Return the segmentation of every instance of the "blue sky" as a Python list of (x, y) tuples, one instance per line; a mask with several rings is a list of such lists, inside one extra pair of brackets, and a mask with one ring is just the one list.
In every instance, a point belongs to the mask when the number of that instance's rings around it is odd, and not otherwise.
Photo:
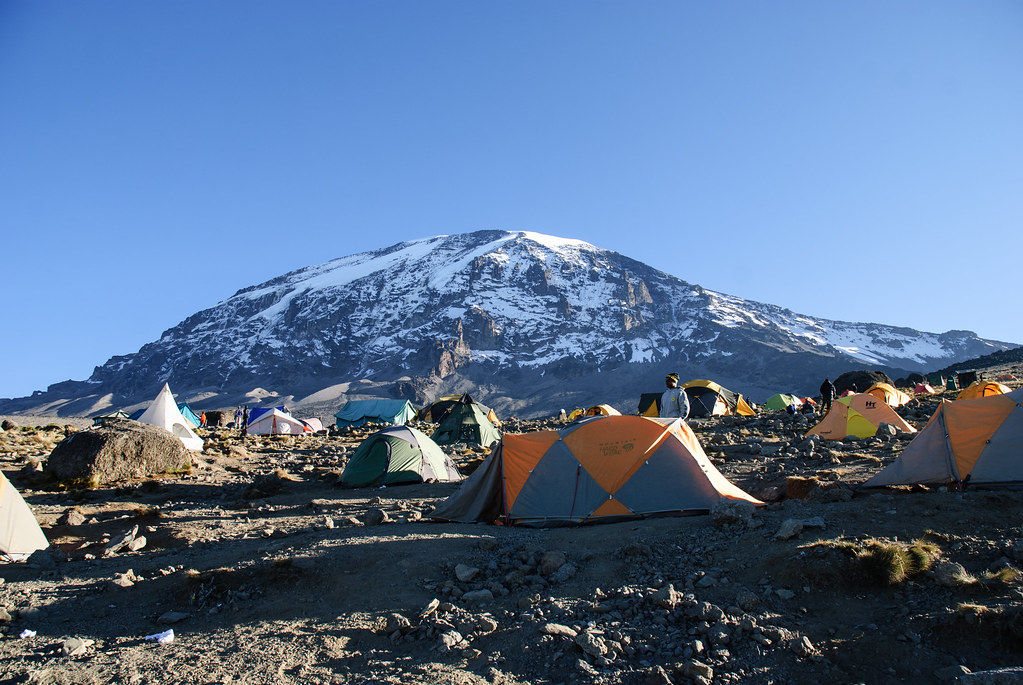
[(65, 379), (84, 379), (111, 355), (132, 353), (189, 315), (251, 285), (300, 267), (410, 239), (487, 229), (530, 230), (579, 239), (620, 252), (707, 288), (834, 319), (902, 325), (933, 332), (966, 328), (988, 338), (1023, 343), (1018, 280), (1023, 204), (1023, 6), (1015, 0), (955, 1), (585, 1), (201, 1), (96, 3), (6, 0), (0, 4), (0, 229), (7, 294), (0, 332), (0, 397), (21, 396)]

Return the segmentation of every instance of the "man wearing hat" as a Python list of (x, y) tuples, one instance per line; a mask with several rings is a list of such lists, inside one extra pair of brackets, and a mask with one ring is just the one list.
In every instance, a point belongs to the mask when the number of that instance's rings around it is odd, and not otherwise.
[(684, 389), (678, 386), (679, 378), (679, 374), (674, 372), (667, 375), (666, 380), (667, 390), (662, 394), (660, 404), (660, 417), (665, 418), (678, 418), (687, 419), (690, 409), (689, 401)]

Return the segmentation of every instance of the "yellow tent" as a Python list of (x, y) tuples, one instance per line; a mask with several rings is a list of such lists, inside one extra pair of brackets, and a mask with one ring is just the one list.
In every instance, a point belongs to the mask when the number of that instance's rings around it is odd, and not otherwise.
[(1010, 388), (998, 382), (978, 380), (974, 382), (960, 392), (957, 397), (957, 400), (972, 399), (997, 395), (1003, 395), (1011, 392)]
[(882, 382), (877, 382), (872, 385), (864, 392), (880, 399), (890, 406), (901, 406), (907, 403), (913, 398), (908, 394), (897, 389), (890, 384)]
[(928, 423), (894, 462), (865, 483), (865, 487), (927, 483), (941, 484), (950, 482), (991, 483), (1023, 483), (1023, 388), (1004, 394), (940, 404)]
[(609, 405), (605, 404), (600, 404), (589, 407), (584, 413), (585, 416), (616, 416), (621, 415), (621, 413)]
[(890, 424), (905, 432), (916, 432), (916, 429), (911, 426), (886, 403), (872, 395), (858, 393), (837, 399), (823, 419), (806, 433), (805, 437), (816, 434), (825, 439), (840, 440), (849, 435), (864, 438), (875, 435), (879, 424), (883, 422)]

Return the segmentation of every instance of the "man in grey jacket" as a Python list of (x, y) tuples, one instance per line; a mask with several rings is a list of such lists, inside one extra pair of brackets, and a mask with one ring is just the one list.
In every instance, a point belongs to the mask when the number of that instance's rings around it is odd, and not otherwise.
[(684, 389), (678, 386), (679, 377), (678, 373), (670, 373), (666, 378), (666, 382), (667, 390), (661, 395), (660, 410), (659, 417), (666, 418), (678, 418), (687, 419), (690, 409), (689, 401)]

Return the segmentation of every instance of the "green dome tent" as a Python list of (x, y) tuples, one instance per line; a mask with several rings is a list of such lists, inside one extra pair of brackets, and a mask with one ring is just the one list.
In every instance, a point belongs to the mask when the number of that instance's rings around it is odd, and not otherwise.
[(347, 487), (361, 487), (423, 482), (429, 480), (445, 482), (460, 481), (462, 477), (448, 456), (424, 433), (408, 426), (392, 426), (384, 429), (370, 436), (359, 445), (340, 477), (338, 484)]
[(501, 437), (499, 430), (491, 423), (486, 414), (468, 395), (464, 395), (459, 401), (450, 407), (447, 413), (440, 421), (438, 427), (433, 435), (433, 440), (439, 445), (449, 445), (460, 443), (487, 447), (499, 441)]
[(769, 410), (777, 410), (784, 409), (789, 406), (794, 404), (798, 407), (803, 406), (803, 400), (795, 395), (787, 394), (775, 394), (766, 400), (764, 407)]

